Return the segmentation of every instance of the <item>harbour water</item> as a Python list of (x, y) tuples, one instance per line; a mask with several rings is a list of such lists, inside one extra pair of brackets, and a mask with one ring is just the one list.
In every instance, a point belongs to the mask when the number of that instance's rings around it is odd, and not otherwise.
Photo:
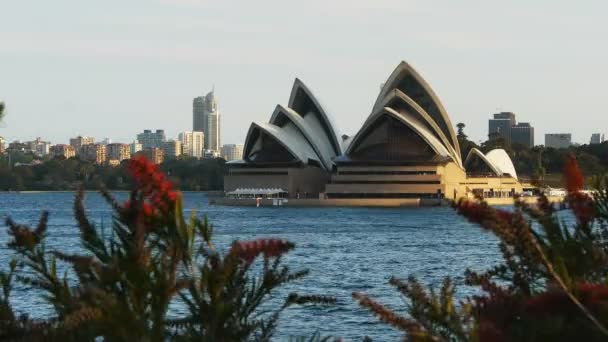
[[(338, 304), (331, 307), (295, 307), (287, 310), (280, 321), (277, 341), (297, 336), (310, 336), (317, 330), (323, 335), (341, 336), (347, 340), (358, 340), (367, 335), (379, 341), (394, 340), (401, 336), (398, 332), (381, 323), (368, 312), (358, 307), (351, 297), (352, 291), (362, 291), (395, 309), (403, 311), (406, 305), (396, 290), (386, 283), (391, 276), (404, 277), (413, 274), (426, 284), (439, 286), (444, 276), (453, 276), (457, 284), (462, 284), (464, 269), (485, 270), (500, 260), (497, 240), (489, 233), (465, 221), (450, 208), (440, 207), (383, 209), (379, 208), (323, 208), (237, 207), (209, 206), (207, 197), (201, 193), (184, 193), (185, 207), (200, 215), (207, 214), (214, 227), (215, 242), (220, 246), (228, 246), (233, 240), (275, 237), (286, 239), (296, 243), (296, 249), (285, 260), (292, 270), (310, 269), (308, 277), (282, 290), (276, 296), (283, 296), (290, 292), (331, 295), (338, 299)], [(61, 249), (75, 252), (80, 250), (78, 233), (72, 213), (74, 193), (36, 193), (0, 194), (0, 216), (9, 215), (18, 222), (35, 224), (43, 208), (51, 211), (47, 245), (49, 249)], [(19, 285), (14, 291), (12, 300), (16, 307), (34, 317), (43, 317), (49, 313), (49, 308), (41, 297)], [(85, 205), (92, 220), (109, 230), (111, 223), (111, 209), (97, 193), (88, 193)], [(11, 254), (5, 245), (8, 238), (4, 225), (0, 230), (0, 267), (6, 268)], [(457, 295), (463, 297), (472, 293), (474, 289), (460, 286)], [(177, 303), (173, 311), (178, 314), (183, 309)], [(127, 193), (119, 193), (117, 197), (126, 197)]]

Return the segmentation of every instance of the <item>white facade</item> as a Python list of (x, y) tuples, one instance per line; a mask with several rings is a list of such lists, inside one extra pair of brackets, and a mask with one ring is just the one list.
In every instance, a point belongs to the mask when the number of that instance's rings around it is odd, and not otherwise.
[(244, 144), (224, 144), (221, 149), (221, 157), (223, 158), (227, 161), (237, 160), (241, 160), (242, 159), (243, 149)]
[(545, 134), (545, 147), (556, 148), (556, 149), (563, 148), (567, 148), (572, 145), (572, 138), (570, 133), (553, 133), (549, 134)]
[(204, 149), (205, 133), (198, 131), (187, 131), (178, 134), (178, 139), (181, 143), (182, 149), (182, 153), (189, 156), (198, 158), (202, 158), (204, 154)]
[(50, 152), (51, 143), (50, 142), (42, 141), (40, 137), (37, 138), (37, 139), (33, 141), (27, 142), (28, 147), (31, 152), (37, 156), (45, 156), (49, 154)]
[(137, 141), (134, 141), (134, 142), (130, 144), (130, 152), (132, 155), (143, 150), (143, 145)]

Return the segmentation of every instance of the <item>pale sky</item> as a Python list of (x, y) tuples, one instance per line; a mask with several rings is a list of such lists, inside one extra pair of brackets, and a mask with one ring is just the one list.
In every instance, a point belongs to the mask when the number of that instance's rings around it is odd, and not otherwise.
[(0, 130), (7, 140), (31, 140), (38, 136), (57, 144), (79, 134), (131, 143), (142, 129), (165, 128), (170, 138), (192, 127), (192, 98), (215, 88), (223, 118), (223, 143), (242, 143), (251, 121), (268, 121), (277, 102), (286, 106), (293, 79), (300, 76), (326, 107), (342, 133), (355, 134), (370, 111), (381, 84), (400, 61), (407, 60), (430, 83), (448, 111), (453, 124), (464, 121), (468, 135), (477, 141), (486, 137), (488, 118), (498, 110), (516, 112), (518, 121), (529, 122), (536, 128), (535, 144), (542, 144), (546, 132), (571, 132), (576, 142), (587, 143), (592, 132), (608, 132), (608, 111), (605, 104), (608, 92), (608, 1), (515, 0), (510, 1), (356, 0), (259, 1), (203, 0), (109, 0), (99, 1), (67, 0), (0, 0), (0, 98), (7, 103), (7, 117)]

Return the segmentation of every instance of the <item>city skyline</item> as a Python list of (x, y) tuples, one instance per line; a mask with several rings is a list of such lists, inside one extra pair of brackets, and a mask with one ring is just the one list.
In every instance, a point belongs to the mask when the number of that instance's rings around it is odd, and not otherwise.
[[(216, 85), (224, 116), (223, 140), (227, 143), (243, 143), (247, 121), (264, 119), (277, 106), (273, 99), (285, 97), (284, 90), (298, 76), (317, 94), (322, 94), (341, 134), (354, 134), (367, 115), (382, 80), (378, 76), (390, 71), (394, 60), (407, 59), (434, 84), (454, 123), (466, 123), (465, 132), (475, 141), (486, 140), (486, 117), (496, 111), (513, 111), (535, 126), (535, 141), (542, 142), (545, 133), (572, 132), (574, 142), (587, 143), (592, 133), (608, 131), (608, 115), (603, 115), (603, 81), (608, 75), (606, 48), (599, 43), (608, 32), (602, 16), (608, 5), (600, 2), (588, 7), (562, 1), (531, 3), (520, 1), (505, 3), (465, 1), (455, 4), (446, 1), (433, 5), (420, 1), (353, 1), (345, 8), (342, 1), (289, 5), (276, 1), (231, 4), (192, 0), (137, 2), (129, 3), (110, 1), (102, 5), (60, 0), (51, 4), (14, 3), (1, 6), (6, 18), (0, 23), (0, 71), (4, 78), (0, 85), (0, 96), (7, 104), (7, 116), (0, 132), (8, 141), (41, 138), (57, 143), (67, 142), (70, 137), (87, 134), (100, 140), (109, 135), (113, 141), (130, 142), (136, 133), (148, 127), (164, 128), (170, 137), (191, 127), (192, 99)], [(292, 25), (285, 13), (297, 13), (297, 19), (317, 25)], [(433, 28), (423, 23), (434, 22)]]

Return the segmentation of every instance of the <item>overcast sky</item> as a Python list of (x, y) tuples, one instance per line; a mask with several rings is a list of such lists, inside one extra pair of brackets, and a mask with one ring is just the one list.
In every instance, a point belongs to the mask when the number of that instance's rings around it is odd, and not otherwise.
[(536, 129), (536, 144), (542, 144), (546, 132), (571, 132), (576, 142), (587, 143), (592, 132), (608, 132), (608, 111), (605, 104), (608, 97), (608, 1), (567, 1), (553, 0), (515, 1), (349, 0), (263, 1), (197, 0), (114, 0), (94, 1), (72, 0), (0, 0), (0, 98), (7, 103), (8, 113), (0, 131), (8, 140), (30, 140), (38, 136), (56, 143), (67, 142), (69, 137), (81, 134), (123, 142), (133, 141), (140, 130), (164, 128), (170, 137), (192, 128), (192, 98), (215, 88), (223, 118), (223, 143), (243, 143), (250, 121), (267, 121), (277, 103), (286, 104), (294, 77), (300, 77), (321, 100), (342, 133), (355, 134), (370, 111), (381, 85), (401, 59), (410, 62), (429, 83), (444, 103), (453, 123), (465, 122), (468, 135), (477, 141), (486, 137), (488, 117), (498, 110), (515, 112), (519, 121), (530, 122)]

